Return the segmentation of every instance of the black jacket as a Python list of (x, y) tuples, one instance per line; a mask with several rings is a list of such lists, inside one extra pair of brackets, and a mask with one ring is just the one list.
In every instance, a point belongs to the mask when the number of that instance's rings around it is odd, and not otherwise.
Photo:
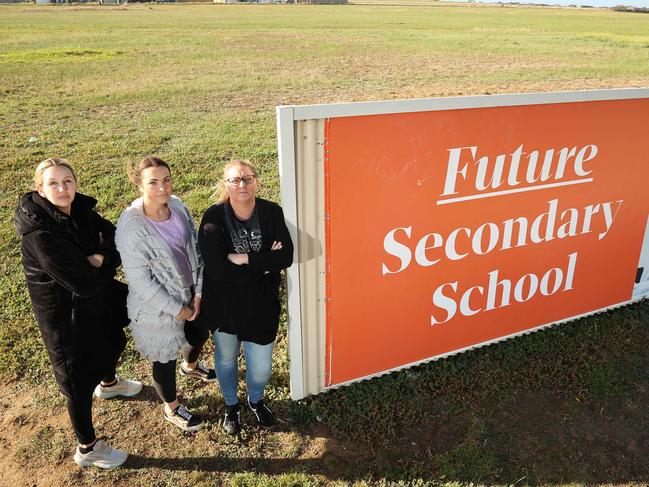
[[(224, 204), (213, 205), (204, 213), (199, 229), (198, 242), (205, 265), (200, 320), (202, 324), (210, 329), (237, 335), (239, 339), (264, 345), (272, 342), (276, 336), (279, 322), (280, 306), (279, 297), (280, 271), (290, 266), (293, 259), (293, 244), (284, 220), (283, 212), (277, 204), (257, 197), (256, 207), (262, 234), (262, 247), (260, 251), (249, 253), (249, 265), (235, 265), (227, 259), (227, 253), (235, 253), (226, 222)], [(281, 241), (282, 250), (270, 251), (273, 241)]]
[[(114, 364), (115, 349), (115, 328), (123, 335), (120, 327), (125, 324), (125, 296), (122, 308), (115, 308), (109, 304), (118, 283), (113, 278), (120, 259), (114, 243), (114, 226), (93, 210), (97, 200), (77, 192), (73, 201), (70, 216), (64, 214), (36, 192), (28, 192), (21, 197), (14, 216), (15, 229), (22, 236), (21, 249), (22, 261), (34, 313), (44, 340), (59, 388), (66, 396), (75, 396), (82, 388), (85, 392), (90, 385), (95, 385)], [(85, 257), (95, 253), (104, 254), (103, 266), (94, 268)]]

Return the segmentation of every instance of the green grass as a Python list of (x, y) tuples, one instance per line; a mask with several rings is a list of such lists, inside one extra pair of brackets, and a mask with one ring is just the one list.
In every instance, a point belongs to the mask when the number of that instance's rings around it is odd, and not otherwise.
[(20, 64), (51, 64), (77, 62), (82, 62), (108, 60), (113, 59), (121, 53), (114, 50), (102, 50), (80, 49), (44, 49), (29, 51), (13, 51), (0, 55), (0, 63), (5, 65)]
[[(279, 200), (274, 106), (278, 105), (497, 93), (642, 86), (649, 85), (649, 17), (601, 10), (455, 6), (310, 6), (136, 5), (125, 7), (48, 7), (0, 5), (0, 253), (0, 353), (4, 396), (30, 397), (4, 437), (25, 478), (51, 478), (50, 484), (149, 485), (319, 485), (602, 484), (628, 484), (649, 482), (647, 422), (649, 358), (649, 304), (639, 304), (296, 402), (289, 401), (287, 343), (283, 324), (268, 394), (287, 423), (279, 433), (261, 433), (247, 427), (240, 440), (227, 439), (218, 426), (221, 398), (216, 387), (199, 387), (180, 378), (179, 385), (189, 404), (210, 418), (210, 426), (192, 437), (183, 437), (161, 425), (159, 406), (150, 387), (139, 401), (103, 401), (96, 405), (97, 430), (133, 454), (129, 468), (113, 472), (77, 471), (70, 468), (71, 431), (48, 424), (50, 411), (66, 422), (63, 402), (55, 391), (46, 354), (33, 319), (19, 260), (19, 240), (10, 224), (16, 200), (28, 187), (34, 165), (48, 156), (66, 157), (76, 166), (82, 191), (97, 196), (102, 213), (114, 221), (137, 193), (126, 180), (125, 162), (152, 152), (173, 164), (175, 189), (198, 218), (211, 202), (208, 197), (224, 162), (234, 156), (250, 158), (261, 169), (263, 197)], [(122, 373), (150, 380), (148, 367), (130, 347), (123, 356)]]

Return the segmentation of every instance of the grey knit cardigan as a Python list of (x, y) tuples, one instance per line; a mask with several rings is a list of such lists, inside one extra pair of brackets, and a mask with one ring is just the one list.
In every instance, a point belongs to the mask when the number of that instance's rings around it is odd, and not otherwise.
[[(169, 246), (145, 216), (143, 210), (143, 200), (139, 197), (122, 213), (118, 221), (115, 240), (122, 259), (124, 272), (128, 281), (129, 291), (127, 302), (130, 325), (136, 348), (141, 354), (151, 360), (164, 363), (176, 359), (180, 349), (186, 342), (184, 331), (184, 322), (174, 319), (191, 299), (191, 289), (185, 285), (183, 277)], [(197, 244), (197, 234), (192, 216), (179, 198), (171, 196), (168, 205), (172, 212), (176, 213), (186, 226), (189, 236), (187, 248), (195, 292), (200, 293), (202, 289), (203, 264)]]

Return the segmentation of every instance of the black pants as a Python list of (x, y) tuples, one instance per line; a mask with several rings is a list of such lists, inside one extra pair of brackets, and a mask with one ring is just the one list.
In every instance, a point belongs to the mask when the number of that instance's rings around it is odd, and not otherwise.
[(93, 443), (96, 438), (92, 420), (92, 401), (94, 386), (89, 386), (84, 388), (77, 388), (82, 390), (77, 390), (73, 396), (67, 396), (67, 407), (70, 420), (79, 444), (85, 445)]
[(184, 333), (188, 344), (183, 347), (181, 351), (184, 360), (189, 363), (192, 363), (197, 361), (203, 347), (209, 336), (209, 331), (195, 322), (186, 322), (184, 326)]
[[(166, 403), (170, 403), (176, 400), (176, 359), (166, 363), (156, 362), (152, 362), (152, 373), (154, 386), (160, 398)], [(205, 343), (209, 336), (209, 331), (191, 322), (185, 324), (184, 330), (186, 339), (188, 344), (182, 347), (181, 353), (185, 362), (190, 363), (196, 362)]]
[[(74, 389), (70, 395), (66, 395), (68, 413), (71, 423), (79, 444), (89, 444), (94, 442), (96, 438), (92, 420), (92, 400), (94, 389), (97, 384), (93, 381), (84, 378), (76, 380)], [(117, 363), (126, 345), (126, 338), (122, 328), (117, 328), (110, 331), (110, 335), (106, 337), (106, 343), (101, 345), (108, 348), (107, 362), (104, 368), (103, 378), (104, 382), (110, 382), (114, 380)]]
[(116, 376), (116, 367), (121, 355), (125, 348), (127, 343), (126, 336), (122, 328), (115, 327), (117, 328), (110, 329), (106, 338), (107, 343), (104, 345), (108, 347), (107, 359), (102, 377), (102, 381), (106, 383), (112, 382)]

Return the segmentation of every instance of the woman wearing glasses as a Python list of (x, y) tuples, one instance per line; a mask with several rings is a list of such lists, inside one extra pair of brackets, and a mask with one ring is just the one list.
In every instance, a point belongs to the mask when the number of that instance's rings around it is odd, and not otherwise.
[(193, 322), (200, 312), (202, 277), (202, 262), (198, 252), (196, 231), (191, 215), (180, 199), (172, 195), (171, 169), (165, 161), (149, 155), (129, 169), (129, 176), (142, 194), (122, 214), (117, 225), (116, 242), (123, 261), (123, 268), (129, 284), (128, 306), (132, 332), (136, 349), (151, 361), (154, 386), (164, 405), (164, 418), (184, 431), (192, 431), (202, 427), (202, 418), (186, 409), (178, 400), (176, 394), (176, 359), (181, 350), (184, 361), (180, 373), (206, 381), (215, 381), (214, 371), (204, 367), (198, 360), (201, 349), (209, 335)]
[(238, 356), (242, 347), (246, 364), (247, 402), (259, 426), (269, 429), (275, 426), (275, 416), (264, 401), (264, 389), (270, 379), (273, 348), (278, 328), (280, 309), (279, 295), (280, 271), (290, 266), (293, 259), (293, 245), (280, 207), (275, 203), (256, 197), (259, 186), (257, 171), (249, 160), (232, 160), (226, 165), (218, 188), (219, 202), (207, 209), (200, 224), (198, 242), (205, 264), (205, 274), (201, 320), (212, 332), (215, 345), (215, 370), (225, 402), (226, 410), (222, 426), (228, 434), (235, 435), (240, 431), (240, 408), (238, 396)]

